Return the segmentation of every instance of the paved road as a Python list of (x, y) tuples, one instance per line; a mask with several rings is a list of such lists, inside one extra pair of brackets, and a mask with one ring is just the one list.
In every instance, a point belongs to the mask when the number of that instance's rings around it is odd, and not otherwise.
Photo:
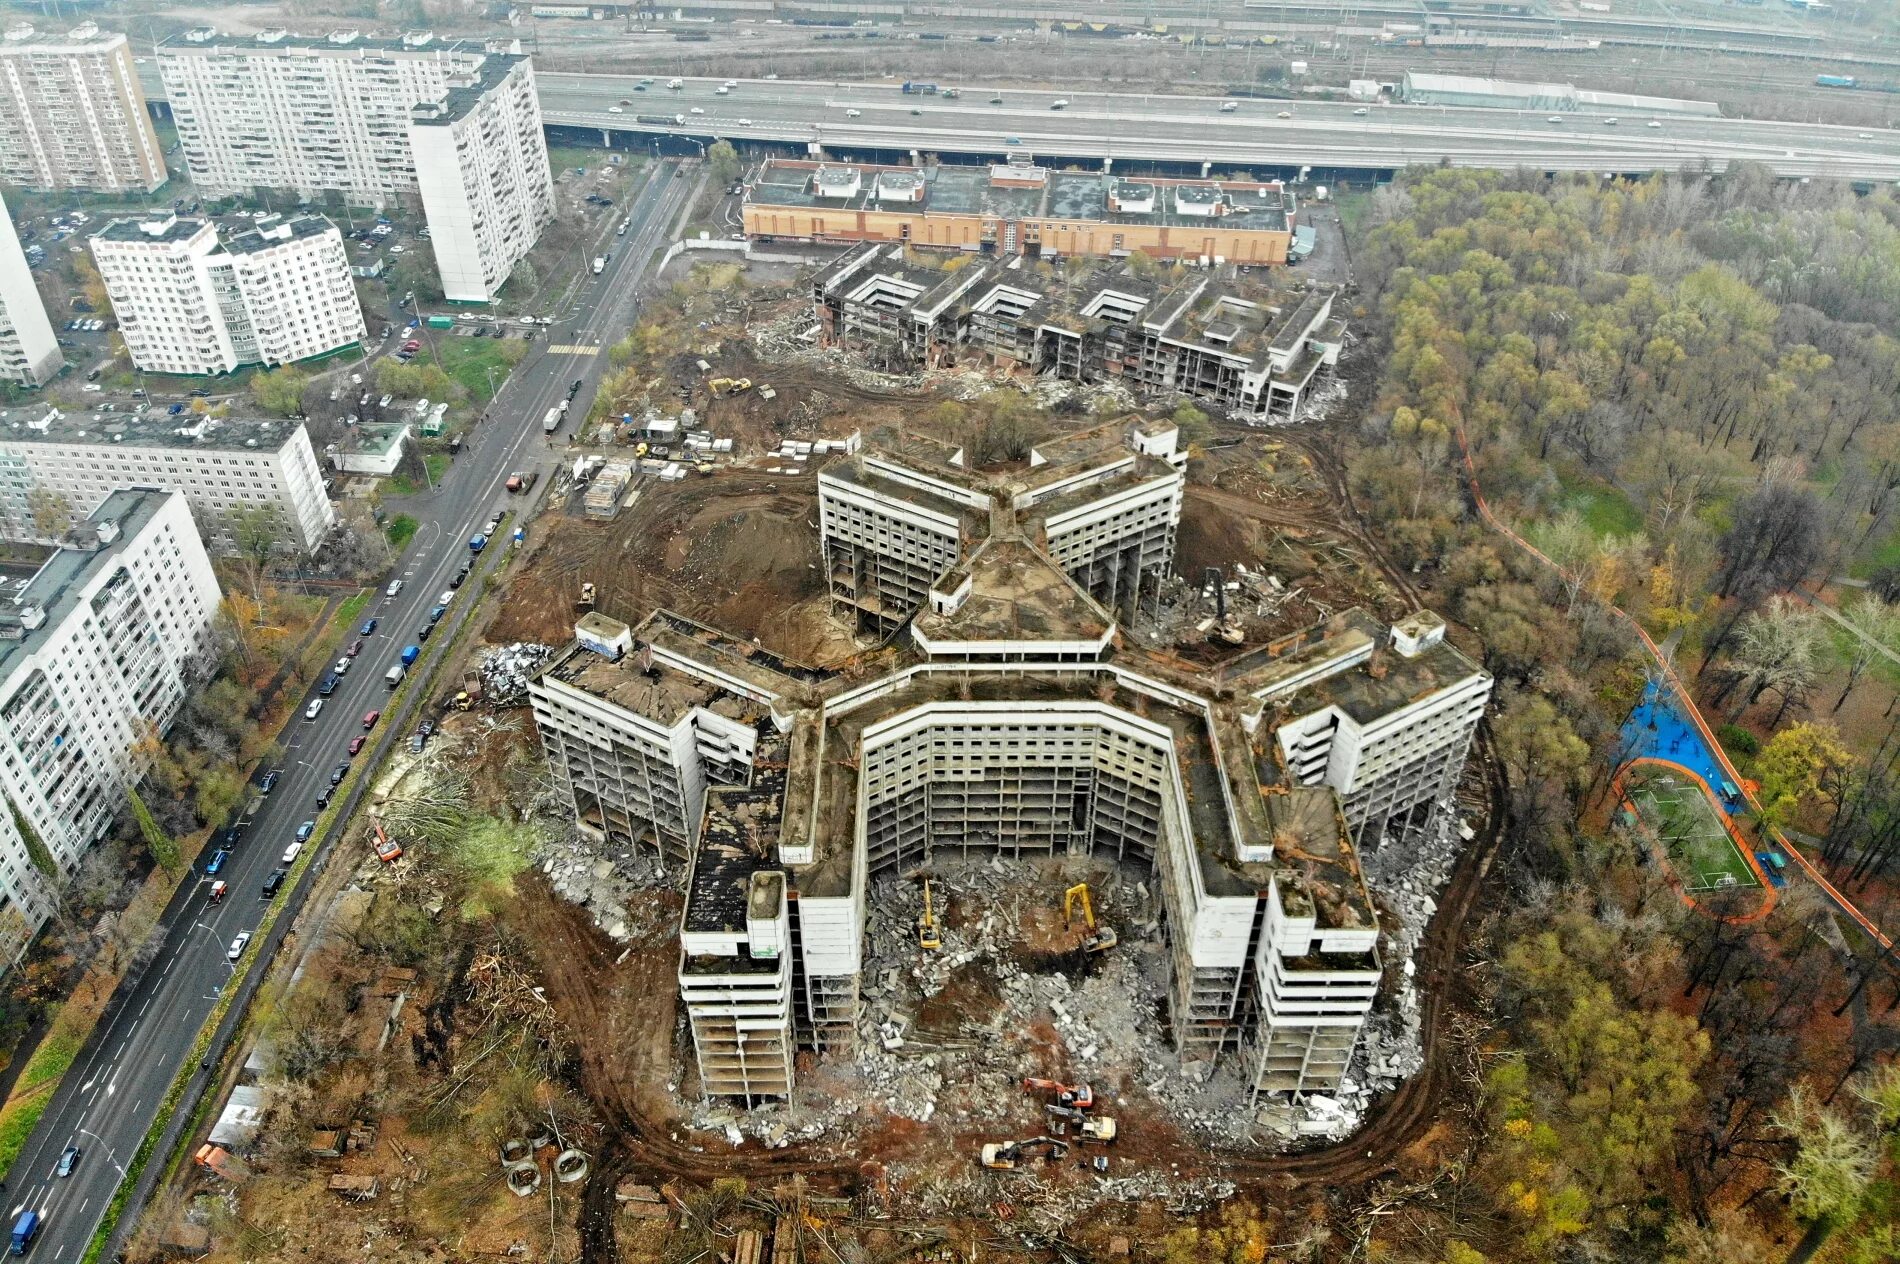
[[(637, 91), (644, 76), (543, 72), (536, 79), (546, 125), (795, 145), (985, 155), (1024, 154), (1048, 160), (1197, 160), (1222, 165), (1373, 171), (1444, 161), (1461, 166), (1642, 173), (1760, 162), (1784, 176), (1900, 181), (1900, 131), (1814, 124), (1640, 113), (1526, 111), (1316, 102), (1237, 100), (1232, 112), (1222, 112), (1220, 98), (1102, 93), (1006, 91), (997, 106), (989, 89), (969, 89), (956, 99), (904, 95), (897, 80), (869, 83), (743, 80), (720, 96), (722, 80), (691, 78), (673, 92), (664, 73)], [(150, 58), (139, 68), (149, 98), (163, 96)], [(684, 114), (685, 123), (640, 122)], [(1071, 102), (1061, 112), (1050, 108), (1057, 98)]]
[[(69, 1264), (81, 1257), (124, 1171), (230, 974), (254, 961), (250, 948), (236, 967), (226, 960), (226, 948), (240, 931), (255, 930), (266, 908), (260, 890), (302, 821), (318, 816), (316, 800), (368, 711), (384, 707), (390, 695), (383, 676), (421, 627), (455, 571), (469, 558), (468, 539), (508, 497), (501, 486), (511, 470), (551, 459), (539, 419), (564, 396), (575, 376), (596, 383), (605, 358), (555, 352), (549, 345), (566, 341), (595, 347), (613, 342), (632, 314), (634, 290), (698, 182), (674, 177), (675, 164), (665, 163), (626, 210), (633, 222), (608, 270), (575, 287), (567, 318), (513, 375), (489, 411), (490, 418), (444, 479), (425, 522), (396, 565), (404, 586), (394, 599), (378, 597), (368, 611), (380, 624), (315, 721), (294, 718), (286, 729), (280, 779), (257, 813), (241, 823), (243, 838), (221, 872), (231, 891), (222, 904), (209, 904), (209, 879), (200, 878), (174, 903), (157, 959), (66, 1079), (8, 1177), (9, 1224), (26, 1206), (40, 1209), (46, 1225), (31, 1254), (43, 1264)], [(84, 1154), (73, 1177), (57, 1178), (54, 1165), (68, 1144), (80, 1146)], [(472, 582), (457, 593), (459, 602), (476, 600), (481, 586)]]
[(1192, 160), (1221, 164), (1367, 170), (1446, 161), (1460, 166), (1627, 172), (1724, 167), (1742, 160), (1762, 162), (1783, 175), (1900, 181), (1900, 132), (1824, 125), (1627, 112), (1548, 112), (1238, 99), (1227, 112), (1219, 98), (1066, 92), (964, 90), (957, 99), (903, 93), (897, 82), (861, 84), (750, 80), (719, 94), (722, 79), (688, 79), (675, 91), (661, 75), (639, 90), (644, 76), (547, 73), (536, 76), (546, 124), (849, 148), (995, 155), (1020, 153), (1046, 159)]

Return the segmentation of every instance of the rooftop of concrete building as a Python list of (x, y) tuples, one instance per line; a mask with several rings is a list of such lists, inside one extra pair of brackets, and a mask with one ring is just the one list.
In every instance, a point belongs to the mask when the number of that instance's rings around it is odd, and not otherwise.
[(0, 38), (0, 55), (71, 49), (81, 47), (101, 48), (127, 39), (122, 32), (102, 30), (95, 22), (86, 21), (72, 27), (40, 29), (28, 22), (21, 21), (8, 24)]
[(335, 229), (335, 225), (324, 216), (304, 212), (287, 216), (271, 214), (258, 218), (242, 215), (219, 218), (181, 216), (166, 208), (141, 217), (124, 217), (112, 219), (91, 236), (95, 240), (142, 244), (166, 244), (190, 241), (209, 225), (216, 231), (221, 244), (228, 253), (241, 254), (264, 251), (291, 241), (317, 236)]
[(969, 591), (955, 610), (943, 615), (926, 606), (912, 619), (916, 635), (935, 642), (1101, 641), (1115, 625), (1111, 616), (1046, 555), (1019, 537), (1001, 537), (987, 540), (937, 584), (939, 590), (955, 593), (968, 581)]
[(759, 747), (751, 785), (742, 787), (710, 787), (693, 864), (683, 928), (688, 932), (744, 931), (751, 906), (752, 875), (780, 869), (776, 856), (780, 808), (785, 790), (784, 739), (775, 733)]
[[(1104, 173), (1032, 169), (1035, 179), (1023, 178), (1010, 167), (889, 166), (769, 159), (756, 173), (745, 195), (750, 204), (987, 216), (1007, 220), (1070, 221), (1169, 226), (1218, 224), (1223, 230), (1287, 231), (1292, 198), (1275, 183), (1149, 178), (1134, 181)], [(891, 171), (907, 189), (920, 180), (924, 190), (920, 200), (879, 200), (879, 175)], [(1108, 197), (1113, 189), (1123, 203), (1138, 189), (1153, 195), (1147, 210), (1110, 210)], [(857, 180), (839, 180), (832, 187), (839, 191), (856, 186), (847, 196), (820, 196), (819, 173), (856, 172)], [(1213, 209), (1217, 215), (1183, 213), (1180, 204)]]
[(140, 415), (127, 412), (66, 414), (55, 408), (35, 419), (9, 418), (0, 423), (0, 443), (100, 444), (139, 447), (187, 448), (208, 451), (252, 450), (275, 453), (304, 428), (300, 420), (260, 418), (216, 418), (185, 413), (174, 416), (161, 409)]
[(175, 53), (266, 53), (276, 51), (310, 52), (343, 55), (371, 52), (418, 56), (457, 52), (482, 55), (487, 49), (481, 41), (438, 37), (432, 31), (420, 30), (391, 34), (368, 32), (346, 27), (322, 35), (305, 35), (274, 28), (250, 34), (222, 32), (206, 26), (172, 34), (155, 45), (161, 55)]
[(145, 488), (129, 488), (111, 492), (74, 534), (86, 543), (53, 551), (29, 579), (0, 585), (0, 683), (7, 682), (18, 666), (70, 616), (80, 599), (80, 588), (93, 573), (111, 563), (177, 493)]
[(1254, 649), (1222, 665), (1216, 672), (1222, 683), (1265, 700), (1269, 710), (1301, 715), (1334, 705), (1359, 725), (1366, 725), (1461, 681), (1484, 674), (1481, 666), (1442, 637), (1444, 622), (1429, 611), (1419, 611), (1394, 627), (1432, 641), (1409, 654), (1399, 650), (1393, 632), (1365, 611), (1356, 608), (1339, 613), (1327, 621)]
[(1328, 786), (1264, 787), (1260, 793), (1274, 850), (1276, 878), (1284, 905), (1295, 916), (1311, 912), (1321, 926), (1342, 928), (1374, 925), (1376, 918), (1336, 792)]
[(766, 694), (780, 695), (804, 686), (816, 686), (832, 679), (836, 673), (810, 666), (769, 651), (755, 641), (743, 639), (670, 610), (657, 609), (634, 629), (636, 639), (692, 658), (742, 680)]
[(448, 126), (469, 114), (479, 104), (522, 63), (529, 60), (523, 56), (501, 54), (487, 56), (472, 81), (451, 88), (440, 101), (419, 104), (412, 109), (411, 118), (413, 124), (427, 126)]
[(756, 716), (758, 706), (710, 682), (634, 652), (614, 659), (577, 640), (556, 654), (541, 671), (539, 678), (563, 683), (664, 728), (674, 728), (698, 707), (738, 719)]
[(1169, 469), (1164, 463), (1139, 456), (1126, 442), (1132, 421), (1120, 419), (1076, 430), (1051, 432), (1028, 441), (1026, 457), (972, 464), (971, 445), (982, 440), (973, 425), (967, 435), (933, 433), (920, 425), (882, 426), (865, 433), (861, 456), (886, 459), (973, 491), (1022, 497), (1095, 467), (1126, 465), (1158, 472)]

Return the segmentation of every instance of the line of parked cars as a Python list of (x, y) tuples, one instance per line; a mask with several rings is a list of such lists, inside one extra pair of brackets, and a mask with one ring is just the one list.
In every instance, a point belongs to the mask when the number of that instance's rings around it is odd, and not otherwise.
[(64, 327), (65, 331), (72, 332), (98, 332), (103, 331), (109, 326), (106, 320), (98, 318), (75, 318), (66, 321)]

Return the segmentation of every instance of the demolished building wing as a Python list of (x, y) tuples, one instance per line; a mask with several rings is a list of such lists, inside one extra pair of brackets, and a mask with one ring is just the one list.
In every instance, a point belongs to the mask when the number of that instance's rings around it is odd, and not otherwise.
[(885, 369), (904, 370), (976, 360), (1082, 382), (1116, 379), (1143, 393), (1186, 395), (1222, 413), (1253, 421), (1298, 420), (1316, 378), (1336, 364), (1345, 340), (1345, 322), (1332, 315), (1336, 292), (1327, 287), (1278, 295), (1200, 271), (1166, 285), (1136, 277), (1120, 265), (1098, 265), (1079, 275), (1044, 276), (1018, 258), (944, 268), (907, 254), (903, 246), (866, 244), (847, 252), (818, 272), (812, 281), (814, 306), (822, 341), (858, 352)]

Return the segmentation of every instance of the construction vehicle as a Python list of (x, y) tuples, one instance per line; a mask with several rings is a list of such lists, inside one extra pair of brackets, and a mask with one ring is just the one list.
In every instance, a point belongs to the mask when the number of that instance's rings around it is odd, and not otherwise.
[(1071, 1085), (1044, 1078), (1029, 1077), (1022, 1080), (1024, 1092), (1048, 1094), (1053, 1106), (1078, 1112), (1085, 1112), (1093, 1108), (1094, 1102), (1092, 1087), (1086, 1083)]
[(402, 847), (387, 835), (379, 818), (372, 814), (370, 821), (372, 833), (369, 841), (378, 859), (384, 863), (393, 863), (403, 855)]
[(196, 1166), (234, 1184), (248, 1180), (252, 1174), (247, 1165), (241, 1160), (222, 1147), (212, 1144), (202, 1144), (194, 1154), (194, 1162)]
[(468, 711), (482, 697), (482, 685), (479, 673), (472, 671), (464, 672), (462, 689), (455, 694), (450, 705), (455, 711)]
[(711, 378), (708, 384), (714, 398), (723, 398), (741, 393), (751, 388), (753, 382), (748, 378)]
[(980, 1149), (980, 1162), (983, 1167), (995, 1170), (1014, 1170), (1038, 1155), (1045, 1155), (1050, 1161), (1059, 1161), (1066, 1157), (1070, 1147), (1066, 1142), (1046, 1135), (1024, 1140), (1000, 1143), (985, 1143)]
[(580, 587), (580, 591), (577, 605), (578, 609), (590, 609), (594, 607), (596, 600), (596, 585), (592, 582), (583, 582)]
[(715, 472), (715, 466), (712, 461), (702, 460), (695, 463), (694, 469), (699, 474), (705, 476), (712, 476)]
[(1112, 929), (1104, 926), (1098, 927), (1093, 913), (1088, 884), (1080, 883), (1066, 890), (1064, 896), (1064, 929), (1073, 927), (1075, 906), (1080, 902), (1085, 930), (1081, 945), (1086, 953), (1104, 952), (1114, 947), (1118, 941), (1117, 933)]
[(939, 925), (933, 909), (931, 882), (926, 878), (923, 884), (923, 911), (917, 922), (918, 943), (922, 950), (935, 950), (941, 947)]
[(1244, 640), (1244, 635), (1237, 620), (1230, 616), (1227, 609), (1224, 571), (1217, 567), (1206, 567), (1204, 573), (1204, 589), (1211, 586), (1216, 603), (1215, 620), (1209, 631), (1210, 639), (1215, 639), (1230, 645), (1241, 645)]
[(1118, 1131), (1117, 1121), (1113, 1117), (1101, 1116), (1091, 1117), (1078, 1108), (1060, 1106), (1052, 1103), (1045, 1107), (1049, 1118), (1076, 1125), (1076, 1136), (1082, 1143), (1106, 1145), (1114, 1141)]

